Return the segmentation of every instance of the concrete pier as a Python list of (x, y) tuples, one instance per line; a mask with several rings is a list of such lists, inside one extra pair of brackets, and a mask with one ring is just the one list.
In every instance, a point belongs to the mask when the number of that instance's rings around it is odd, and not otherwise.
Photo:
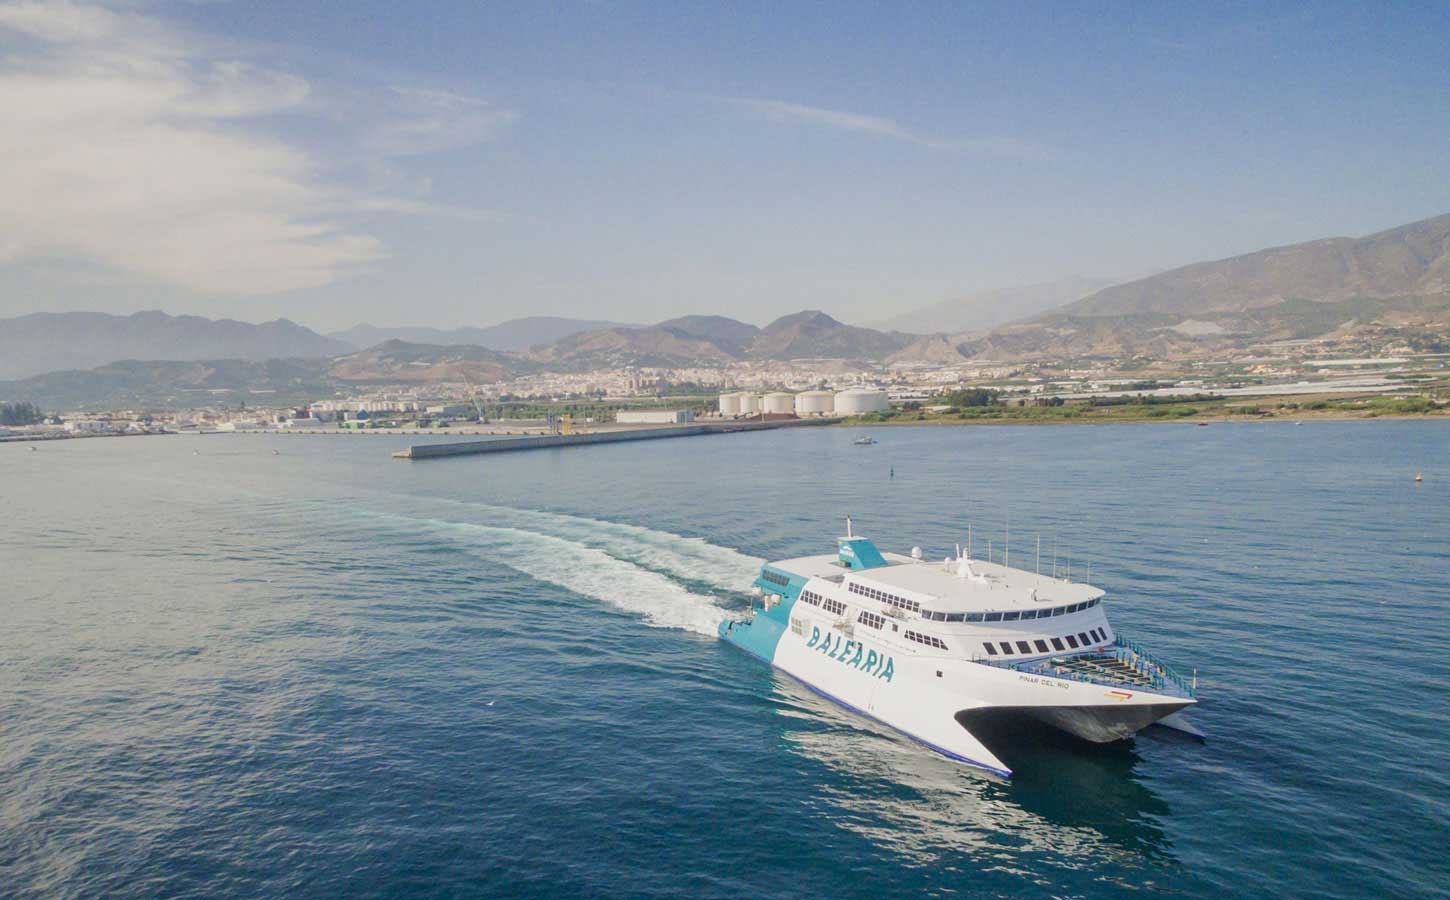
[(570, 447), (622, 442), (765, 430), (778, 428), (827, 425), (839, 422), (838, 418), (766, 421), (737, 421), (592, 432), (572, 435), (551, 435), (503, 437), (493, 439), (413, 445), (392, 455), (396, 458), (413, 460), (561, 447)]

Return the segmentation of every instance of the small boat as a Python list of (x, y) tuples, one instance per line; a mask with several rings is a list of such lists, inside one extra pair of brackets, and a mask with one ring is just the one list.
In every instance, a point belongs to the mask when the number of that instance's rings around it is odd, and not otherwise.
[(1418, 483), (1422, 482), (1423, 478), (1422, 473), (1417, 473), (1414, 478), (1414, 482)]
[(869, 436), (863, 436), (856, 439), (853, 443), (858, 446), (863, 446), (872, 445), (877, 443), (875, 439)]

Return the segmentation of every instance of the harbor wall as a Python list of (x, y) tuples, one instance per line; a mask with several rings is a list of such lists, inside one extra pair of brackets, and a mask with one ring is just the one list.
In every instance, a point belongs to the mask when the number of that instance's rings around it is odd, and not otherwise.
[(413, 445), (392, 455), (397, 458), (412, 460), (562, 447), (570, 447), (623, 442), (763, 430), (785, 427), (818, 426), (834, 423), (837, 419), (814, 419), (808, 420), (715, 423), (599, 432), (570, 435), (550, 435), (507, 437), (494, 439)]

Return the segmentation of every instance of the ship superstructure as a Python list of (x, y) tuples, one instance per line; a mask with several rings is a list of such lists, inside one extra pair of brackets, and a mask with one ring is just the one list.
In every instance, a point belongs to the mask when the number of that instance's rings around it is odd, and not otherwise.
[(1114, 632), (1102, 603), (1104, 592), (1090, 585), (970, 558), (970, 552), (928, 562), (915, 548), (911, 555), (882, 553), (871, 540), (853, 534), (849, 519), (836, 553), (766, 563), (755, 580), (751, 618), (721, 623), (720, 637), (783, 670), (825, 696), (888, 725), (950, 757), (1005, 776), (1011, 770), (969, 730), (975, 715), (990, 709), (1019, 712), (1096, 743), (1124, 739), (1164, 717), (1191, 731), (1175, 714), (1195, 702), (1196, 684), (1176, 674), (1139, 644)]

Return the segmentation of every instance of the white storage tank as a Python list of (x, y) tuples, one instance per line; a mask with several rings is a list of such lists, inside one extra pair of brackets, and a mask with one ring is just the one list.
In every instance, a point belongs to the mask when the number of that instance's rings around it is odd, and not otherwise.
[(794, 401), (796, 414), (801, 416), (814, 415), (830, 415), (834, 410), (834, 395), (828, 391), (806, 391), (795, 395)]
[(790, 414), (794, 412), (795, 398), (793, 394), (785, 392), (773, 392), (765, 395), (763, 399), (763, 409), (766, 414)]
[(732, 417), (740, 414), (740, 395), (735, 393), (720, 394), (719, 401), (719, 414), (723, 417)]
[(889, 409), (889, 402), (888, 395), (882, 391), (854, 388), (835, 394), (835, 410), (836, 414), (851, 415), (885, 411)]
[(760, 400), (760, 396), (752, 393), (739, 393), (740, 403), (740, 413), (743, 415), (752, 415), (759, 414), (761, 410)]

